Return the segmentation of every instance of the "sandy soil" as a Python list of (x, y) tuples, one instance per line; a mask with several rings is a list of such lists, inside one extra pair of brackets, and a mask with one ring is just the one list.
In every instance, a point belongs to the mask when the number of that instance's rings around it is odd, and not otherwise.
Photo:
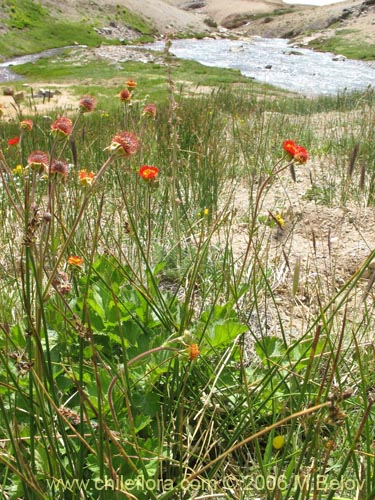
[[(203, 3), (206, 5), (198, 9), (194, 9), (195, 12), (200, 13), (208, 17), (210, 17), (220, 24), (225, 18), (234, 14), (257, 14), (270, 13), (277, 9), (284, 8), (285, 4), (280, 0), (232, 0), (230, 1), (226, 0), (208, 0), (198, 3)], [(193, 5), (195, 1), (177, 0), (171, 0), (171, 3), (181, 8), (186, 8), (187, 5)]]
[(323, 7), (292, 7), (296, 11), (280, 16), (265, 18), (250, 22), (239, 30), (246, 36), (258, 35), (268, 37), (299, 38), (307, 41), (319, 37), (328, 37), (333, 36), (340, 30), (346, 30), (345, 37), (349, 40), (361, 40), (367, 43), (375, 43), (375, 31), (374, 27), (375, 19), (375, 5), (367, 6), (362, 0), (350, 0)]
[[(107, 20), (115, 16), (118, 5), (136, 12), (147, 19), (162, 33), (174, 33), (180, 31), (190, 31), (195, 32), (212, 31), (205, 22), (209, 17), (221, 26), (229, 16), (243, 15), (270, 14), (277, 9), (291, 9), (295, 11), (288, 15), (278, 16), (269, 22), (265, 22), (264, 18), (258, 21), (251, 21), (247, 27), (250, 34), (269, 34), (275, 36), (286, 31), (300, 31), (324, 29), (333, 18), (341, 16), (343, 9), (350, 9), (364, 4), (364, 0), (348, 0), (328, 6), (320, 7), (286, 4), (281, 0), (147, 0), (102, 0), (100, 4)], [(90, 0), (65, 0), (63, 13), (64, 17), (77, 20), (87, 16), (87, 12), (97, 8), (96, 4)], [(367, 6), (358, 16), (357, 13), (344, 23), (352, 25), (356, 29), (365, 29), (367, 33), (373, 35), (374, 29), (370, 27), (374, 17), (368, 18), (368, 14), (372, 11), (372, 6)], [(61, 6), (52, 0), (41, 0), (42, 4), (58, 15), (62, 14)], [(296, 15), (298, 11), (298, 22), (296, 22)], [(94, 14), (99, 15), (95, 10)]]
[[(311, 199), (309, 195), (311, 191), (311, 178), (318, 186), (325, 186), (327, 181), (323, 172), (334, 167), (328, 158), (311, 158), (307, 164), (298, 167), (296, 184), (287, 171), (280, 175), (263, 200), (260, 215), (266, 223), (259, 230), (259, 237), (262, 241), (260, 253), (263, 267), (273, 271), (270, 285), (275, 296), (275, 302), (265, 301), (266, 306), (262, 313), (267, 319), (267, 334), (281, 335), (279, 315), (285, 332), (288, 336), (297, 337), (310, 326), (319, 314), (320, 303), (326, 304), (361, 267), (375, 246), (375, 236), (372, 228), (375, 222), (375, 207), (366, 207), (365, 202), (349, 201), (343, 206), (336, 198), (332, 204), (326, 205), (319, 198)], [(241, 185), (236, 188), (233, 201), (234, 223), (232, 230), (232, 246), (235, 258), (241, 261), (248, 244), (248, 223), (244, 222), (249, 214), (249, 190), (247, 186)], [(367, 297), (366, 288), (373, 271), (368, 269), (356, 286), (351, 297), (348, 301), (348, 318), (355, 323), (360, 319), (365, 304), (371, 304), (374, 299), (372, 289)], [(269, 213), (282, 215), (286, 225), (281, 229), (275, 223)], [(298, 284), (293, 295), (293, 285), (296, 266), (300, 268)], [(254, 329), (262, 329), (258, 318), (254, 323)], [(267, 226), (269, 220), (272, 227)]]
[[(220, 26), (225, 24), (228, 19), (241, 15), (248, 16), (259, 14), (270, 14), (276, 10), (285, 9), (292, 9), (291, 13), (280, 16), (267, 17), (257, 20), (251, 20), (244, 26), (239, 28), (240, 33), (251, 36), (256, 35), (276, 37), (290, 37), (318, 32), (318, 35), (323, 29), (323, 36), (330, 36), (335, 33), (328, 29), (336, 21), (335, 29), (355, 30), (352, 38), (361, 38), (369, 43), (375, 40), (375, 6), (367, 5), (364, 0), (349, 0), (322, 7), (286, 4), (281, 0), (178, 0), (124, 0), (124, 4), (140, 14), (145, 16), (159, 28), (161, 32), (168, 33), (178, 30), (191, 30), (196, 32), (209, 30), (204, 21), (210, 18)], [(195, 5), (204, 5), (199, 8), (191, 8)], [(352, 11), (346, 16), (343, 12), (347, 12)]]

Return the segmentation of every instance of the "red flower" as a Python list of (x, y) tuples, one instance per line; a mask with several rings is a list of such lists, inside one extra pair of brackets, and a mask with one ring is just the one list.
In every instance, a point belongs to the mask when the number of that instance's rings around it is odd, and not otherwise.
[(158, 175), (159, 171), (158, 167), (153, 166), (143, 165), (138, 171), (140, 176), (145, 180), (155, 180)]
[(284, 151), (290, 155), (292, 158), (296, 154), (298, 147), (298, 146), (294, 141), (290, 140), (287, 140), (283, 142), (283, 147)]
[(110, 152), (117, 157), (128, 157), (132, 155), (136, 152), (138, 148), (139, 142), (135, 134), (132, 132), (125, 131), (120, 133), (113, 137), (110, 146), (106, 149), (110, 151)]
[(72, 132), (72, 127), (73, 129), (72, 123), (70, 119), (66, 117), (62, 117), (58, 118), (52, 123), (51, 128), (52, 133), (57, 137), (62, 139), (68, 137)]
[(33, 127), (33, 121), (29, 119), (25, 119), (20, 122), (20, 128), (23, 130), (27, 131), (31, 131)]
[(49, 164), (49, 160), (48, 156), (45, 152), (41, 151), (33, 151), (29, 156), (27, 162), (27, 168), (29, 168), (38, 172), (38, 173), (42, 173), (46, 172)]
[(64, 161), (55, 159), (57, 160), (52, 160), (49, 171), (50, 175), (60, 176), (64, 181), (68, 175), (69, 169), (68, 165)]
[(143, 111), (143, 115), (148, 116), (152, 117), (150, 118), (155, 118), (156, 116), (157, 111), (156, 106), (155, 104), (148, 104), (144, 107)]
[(93, 97), (89, 95), (82, 97), (79, 102), (79, 106), (81, 110), (81, 112), (91, 112), (95, 109), (96, 105), (96, 99)]
[(19, 137), (13, 137), (15, 138), (8, 139), (7, 142), (9, 146), (13, 146), (18, 144), (20, 139)]
[(301, 164), (306, 163), (307, 159), (308, 161), (309, 155), (307, 151), (304, 147), (300, 146), (298, 146), (297, 151), (294, 156), (295, 161), (296, 161)]
[(131, 97), (131, 93), (126, 89), (124, 89), (117, 95), (119, 96), (121, 101), (123, 102), (127, 102), (130, 101)]
[(287, 140), (283, 142), (283, 148), (286, 153), (293, 159), (299, 163), (306, 163), (309, 157), (307, 150), (304, 147), (300, 146), (293, 141), (291, 140)]

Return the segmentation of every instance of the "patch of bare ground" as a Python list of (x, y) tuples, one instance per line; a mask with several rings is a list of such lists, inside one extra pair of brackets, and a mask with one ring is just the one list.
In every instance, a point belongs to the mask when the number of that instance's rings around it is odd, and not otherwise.
[[(19, 93), (20, 105), (24, 115), (42, 115), (54, 112), (54, 114), (76, 110), (79, 98), (74, 93), (69, 82), (62, 83), (54, 82), (33, 82), (32, 84), (24, 83), (24, 89)], [(69, 57), (65, 57), (64, 62), (74, 65), (88, 64), (90, 60), (104, 59), (114, 64), (119, 65), (123, 62), (128, 61), (134, 61), (144, 63), (156, 63), (160, 65), (166, 64), (164, 59), (156, 54), (150, 51), (118, 45), (112, 46), (101, 46), (94, 48), (79, 48), (72, 50)], [(19, 112), (12, 95), (0, 95), (0, 103), (3, 113), (2, 120), (12, 120), (16, 118)], [(2, 86), (3, 93), (6, 89), (12, 90), (12, 86), (5, 82)], [(105, 84), (107, 87), (115, 83), (116, 78), (113, 81), (107, 80)], [(80, 84), (84, 85), (84, 80)]]
[[(50, 112), (56, 115), (60, 113), (77, 109), (78, 105), (78, 100), (71, 90), (69, 84), (50, 83), (47, 85), (44, 83), (35, 83), (32, 85), (25, 84), (24, 88), (21, 92), (17, 92), (15, 96), (9, 95), (0, 95), (0, 103), (3, 114), (1, 120), (12, 121), (18, 117), (21, 110), (23, 116), (48, 115)], [(18, 106), (15, 102), (18, 101)], [(11, 89), (9, 86), (6, 88)]]
[(375, 18), (375, 6), (371, 0), (349, 0), (330, 5), (317, 7), (305, 6), (288, 6), (296, 11), (277, 16), (265, 16), (259, 19), (251, 20), (245, 25), (237, 29), (247, 36), (257, 35), (267, 37), (291, 38), (299, 44), (304, 45), (317, 38), (329, 38), (345, 30), (345, 40), (370, 44), (375, 43), (375, 32), (374, 28)]
[[(306, 165), (299, 165), (296, 169), (297, 182), (293, 181), (289, 171), (284, 171), (276, 180), (263, 198), (258, 216), (261, 222), (256, 237), (252, 242), (251, 249), (256, 248), (259, 253), (254, 268), (262, 266), (268, 276), (273, 298), (260, 299), (261, 306), (250, 320), (252, 335), (285, 335), (289, 338), (298, 338), (316, 323), (322, 307), (326, 306), (335, 296), (359, 271), (375, 246), (375, 235), (373, 229), (375, 222), (375, 208), (366, 206), (365, 199), (351, 200), (342, 205), (336, 198), (330, 203), (317, 195), (312, 200), (313, 186), (327, 187), (327, 172), (336, 168), (334, 160), (327, 157), (311, 158)], [(248, 185), (240, 184), (232, 192), (232, 211), (235, 215), (231, 238), (234, 257), (240, 266), (249, 244), (250, 214), (250, 193)], [(353, 288), (346, 301), (347, 321), (356, 324), (363, 320), (364, 309), (373, 303), (374, 295), (368, 287), (372, 272), (369, 268)], [(286, 223), (282, 228), (274, 222), (274, 215), (280, 215)], [(344, 307), (335, 317), (338, 322), (343, 320)], [(331, 307), (338, 303), (340, 298)]]

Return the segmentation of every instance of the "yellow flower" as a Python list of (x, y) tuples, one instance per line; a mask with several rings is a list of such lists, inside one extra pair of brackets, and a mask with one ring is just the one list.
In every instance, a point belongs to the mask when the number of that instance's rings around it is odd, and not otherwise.
[(203, 217), (208, 215), (209, 213), (209, 209), (207, 208), (205, 208), (201, 211), (203, 212), (198, 212), (198, 217)]
[(13, 170), (13, 174), (19, 176), (21, 176), (23, 172), (23, 168), (20, 164), (16, 166)]
[(280, 227), (281, 228), (283, 228), (285, 225), (285, 221), (281, 215), (280, 213), (276, 213), (274, 216), (276, 221)]
[(275, 450), (279, 450), (284, 447), (285, 443), (285, 439), (284, 436), (280, 435), (276, 436), (275, 436), (273, 440), (272, 445)]

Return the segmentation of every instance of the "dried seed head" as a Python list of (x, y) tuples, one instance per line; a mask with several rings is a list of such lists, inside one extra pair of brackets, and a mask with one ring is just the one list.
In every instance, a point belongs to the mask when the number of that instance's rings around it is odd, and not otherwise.
[(96, 100), (93, 96), (87, 95), (88, 96), (83, 96), (79, 102), (79, 105), (81, 112), (93, 112), (96, 106)]
[(61, 160), (53, 160), (50, 166), (49, 172), (51, 176), (59, 177), (60, 178), (64, 181), (65, 181), (68, 175), (69, 171), (69, 167), (67, 163)]

